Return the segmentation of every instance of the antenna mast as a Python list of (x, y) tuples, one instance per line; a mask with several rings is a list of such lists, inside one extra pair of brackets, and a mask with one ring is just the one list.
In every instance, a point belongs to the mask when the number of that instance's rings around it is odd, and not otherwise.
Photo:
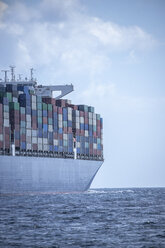
[(11, 70), (11, 81), (15, 81), (15, 77), (14, 70), (15, 66), (10, 66)]
[(34, 69), (32, 68), (30, 69), (31, 77), (31, 81), (33, 81), (33, 75)]
[(10, 70), (3, 70), (1, 71), (5, 73), (5, 76), (4, 81), (7, 82), (7, 72)]

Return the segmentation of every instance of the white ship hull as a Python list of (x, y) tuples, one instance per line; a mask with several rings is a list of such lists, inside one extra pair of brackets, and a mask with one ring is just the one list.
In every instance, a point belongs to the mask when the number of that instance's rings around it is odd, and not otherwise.
[(12, 156), (0, 156), (0, 194), (8, 194), (31, 193), (38, 192), (42, 193), (65, 192), (73, 192), (84, 191), (88, 190), (96, 174), (103, 162), (104, 161), (79, 160), (56, 158), (51, 158)]

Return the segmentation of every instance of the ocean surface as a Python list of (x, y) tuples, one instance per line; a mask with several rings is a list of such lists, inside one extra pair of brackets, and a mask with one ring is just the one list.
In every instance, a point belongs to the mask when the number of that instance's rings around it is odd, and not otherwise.
[(118, 248), (123, 247), (134, 248), (139, 247), (156, 248), (165, 248), (165, 188), (132, 188), (130, 189), (92, 189), (85, 193), (66, 194), (20, 195), (14, 196), (8, 195), (4, 196), (0, 195), (0, 247), (20, 247), (22, 248), (27, 247), (32, 248), (43, 247), (47, 248), (52, 247), (112, 247)]

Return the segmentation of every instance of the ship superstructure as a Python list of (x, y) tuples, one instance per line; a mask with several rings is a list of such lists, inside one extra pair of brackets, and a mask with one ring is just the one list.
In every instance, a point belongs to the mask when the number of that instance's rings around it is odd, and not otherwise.
[[(55, 192), (82, 191), (88, 189), (96, 173), (103, 162), (103, 148), (102, 139), (103, 121), (99, 114), (94, 113), (94, 108), (86, 105), (79, 105), (71, 104), (71, 100), (61, 99), (61, 98), (73, 91), (73, 85), (38, 85), (36, 81), (33, 77), (33, 69), (31, 69), (31, 75), (30, 80), (22, 80), (20, 76), (18, 80), (15, 80), (14, 68), (12, 65), (11, 70), (11, 80), (9, 81), (7, 75), (8, 70), (4, 70), (5, 76), (3, 81), (0, 81), (0, 193), (13, 193), (41, 191), (44, 192)], [(53, 96), (53, 91), (60, 91), (60, 93), (55, 99)]]

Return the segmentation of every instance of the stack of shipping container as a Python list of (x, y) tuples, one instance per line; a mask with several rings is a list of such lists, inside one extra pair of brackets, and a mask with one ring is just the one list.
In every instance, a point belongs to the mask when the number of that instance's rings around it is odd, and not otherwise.
[(70, 100), (48, 98), (35, 95), (34, 89), (26, 86), (8, 84), (7, 86), (0, 85), (0, 150), (11, 152), (11, 144), (15, 144), (16, 151), (33, 152), (38, 153), (61, 154), (61, 156), (68, 154), (73, 154), (73, 150), (75, 146), (79, 158), (103, 158), (103, 146), (102, 139), (103, 121), (99, 114), (94, 114), (94, 107), (83, 105), (72, 105)]

